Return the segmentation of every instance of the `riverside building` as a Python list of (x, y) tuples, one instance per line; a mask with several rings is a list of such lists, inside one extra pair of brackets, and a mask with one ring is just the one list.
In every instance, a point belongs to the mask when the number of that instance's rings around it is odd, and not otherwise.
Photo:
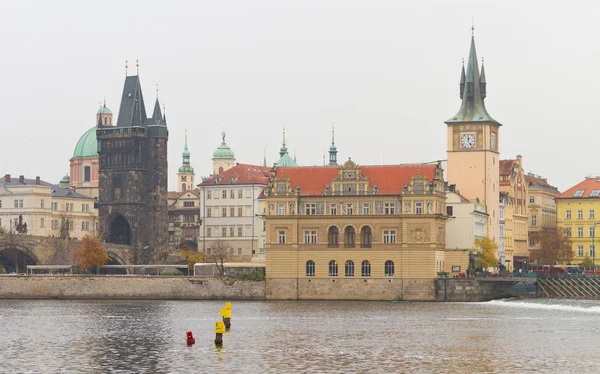
[(430, 292), (438, 272), (449, 272), (468, 263), (468, 252), (446, 251), (446, 191), (441, 166), (433, 164), (414, 164), (361, 166), (348, 159), (342, 166), (288, 167), (277, 167), (265, 193), (267, 297), (271, 299), (415, 299)]

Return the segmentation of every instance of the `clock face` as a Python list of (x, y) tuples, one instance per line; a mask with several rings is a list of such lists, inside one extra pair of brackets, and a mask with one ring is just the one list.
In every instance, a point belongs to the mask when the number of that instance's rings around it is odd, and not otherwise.
[(462, 136), (461, 140), (461, 144), (463, 148), (465, 148), (469, 149), (474, 147), (475, 145), (475, 136), (471, 134), (466, 134)]
[(494, 150), (496, 149), (496, 135), (497, 134), (493, 133), (491, 135), (491, 149)]
[(185, 182), (187, 179), (187, 177), (185, 176), (183, 176), (182, 175), (181, 180)]

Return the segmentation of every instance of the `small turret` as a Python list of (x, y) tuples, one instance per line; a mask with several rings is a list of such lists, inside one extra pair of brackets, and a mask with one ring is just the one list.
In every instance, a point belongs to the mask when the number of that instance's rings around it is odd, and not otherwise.
[(461, 99), (463, 99), (463, 95), (465, 84), (466, 77), (464, 64), (464, 60), (463, 58), (461, 71), (460, 88), (460, 92), (459, 94)]
[(486, 82), (484, 66), (484, 60), (482, 56), (482, 64), (480, 78), (480, 90), (482, 99), (485, 99), (486, 95)]
[(337, 166), (337, 147), (335, 146), (335, 142), (334, 133), (335, 131), (333, 123), (332, 125), (332, 138), (331, 145), (329, 148), (329, 166)]

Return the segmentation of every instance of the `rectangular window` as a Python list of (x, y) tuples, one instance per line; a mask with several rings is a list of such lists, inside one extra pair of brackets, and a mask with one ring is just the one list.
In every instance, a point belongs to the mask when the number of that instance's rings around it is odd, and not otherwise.
[(355, 214), (353, 212), (353, 204), (351, 203), (347, 203), (347, 215), (351, 215)]
[(240, 237), (244, 234), (241, 233), (243, 232), (243, 228), (242, 227), (238, 227), (237, 230), (237, 236)]
[(235, 227), (231, 227), (230, 230), (230, 236), (233, 237), (235, 236)]
[(23, 200), (19, 200), (19, 208), (23, 208)]
[(285, 231), (279, 231), (278, 234), (278, 243), (281, 244), (285, 244), (286, 240), (286, 235)]
[(2, 200), (0, 200), (0, 208), (2, 208)]
[(235, 217), (235, 209), (236, 208), (232, 207), (230, 209), (230, 215), (231, 217)]
[(572, 231), (571, 227), (567, 227), (566, 230), (566, 235), (567, 237), (571, 237), (572, 235)]
[(395, 210), (395, 204), (393, 203), (385, 203), (384, 206), (384, 214), (389, 215), (393, 215)]
[(529, 202), (531, 203), (535, 203), (535, 196), (530, 196), (529, 198)]
[(307, 244), (316, 244), (317, 240), (317, 232), (315, 231), (304, 231), (304, 243)]
[(243, 198), (243, 195), (242, 190), (238, 190), (238, 197), (239, 199)]
[(285, 204), (283, 203), (279, 203), (278, 207), (279, 215), (285, 215)]
[(193, 207), (195, 206), (195, 202), (193, 201), (187, 201), (189, 202), (184, 202), (184, 207)]
[(195, 221), (195, 216), (193, 215), (186, 215), (182, 216), (184, 217), (184, 222), (189, 223), (191, 223)]
[(241, 216), (239, 217), (243, 216), (243, 208), (239, 207), (238, 208), (238, 216)]
[(212, 199), (212, 191), (207, 191), (207, 199)]
[(337, 215), (337, 204), (331, 204), (330, 207), (330, 214), (333, 215)]
[(212, 229), (209, 227), (207, 228), (206, 229), (206, 235), (207, 237), (211, 237), (212, 233)]
[(566, 210), (566, 219), (571, 219), (571, 210)]
[(582, 245), (579, 245), (578, 248), (578, 256), (580, 257), (584, 257), (584, 249)]
[(447, 215), (452, 217), (453, 215), (453, 206), (446, 206), (446, 211)]
[(224, 227), (222, 229), (222, 237), (226, 237), (227, 235), (227, 229), (228, 228)]
[(316, 203), (308, 203), (310, 204), (305, 204), (305, 214), (308, 215), (316, 215)]
[(387, 244), (391, 244), (396, 243), (396, 231), (394, 230), (384, 230), (384, 243)]
[(582, 197), (584, 194), (585, 190), (576, 190), (575, 194), (574, 192), (574, 197)]
[(44, 218), (40, 218), (40, 228), (44, 228)]
[(599, 197), (600, 193), (600, 190), (596, 189), (594, 190), (592, 190), (590, 194), (590, 197)]
[(212, 215), (212, 208), (207, 208), (206, 215), (207, 217), (211, 217)]
[(41, 199), (40, 204), (40, 208), (41, 208), (43, 209), (45, 205), (45, 203), (44, 199)]
[(58, 221), (56, 220), (52, 220), (51, 224), (51, 228), (54, 230), (56, 230), (58, 227)]
[(14, 208), (18, 208), (19, 206), (19, 202), (18, 200), (14, 200)]
[(591, 237), (595, 237), (595, 227), (593, 226), (591, 227), (589, 227), (589, 236)]
[(51, 210), (54, 211), (58, 210), (58, 203), (56, 202), (52, 202), (51, 205)]
[(87, 182), (91, 181), (91, 168), (89, 166), (85, 166), (84, 169), (84, 181)]
[(595, 217), (595, 211), (594, 209), (590, 209), (589, 212), (589, 217), (590, 219), (594, 219)]
[(530, 237), (529, 240), (529, 245), (531, 246), (535, 246), (535, 239), (532, 237)]
[(227, 215), (227, 210), (226, 208), (222, 208), (222, 217), (226, 217)]
[(531, 226), (534, 227), (537, 225), (537, 219), (536, 215), (532, 215), (531, 218)]
[(578, 227), (577, 230), (578, 237), (583, 237), (583, 227)]
[(370, 204), (368, 203), (364, 203), (363, 206), (363, 215), (369, 215), (370, 213)]
[(225, 199), (227, 198), (227, 192), (228, 191), (224, 190), (222, 192), (222, 198)]
[(422, 214), (423, 212), (423, 203), (421, 202), (416, 202), (415, 205), (415, 214)]
[(238, 248), (238, 256), (242, 256), (242, 248)]
[(578, 219), (582, 219), (583, 217), (583, 210), (578, 210), (577, 213), (577, 217)]
[(230, 193), (230, 199), (235, 199), (235, 190), (231, 190)]
[(115, 199), (119, 199), (121, 198), (121, 194), (122, 182), (121, 176), (114, 176), (112, 181), (113, 197)]

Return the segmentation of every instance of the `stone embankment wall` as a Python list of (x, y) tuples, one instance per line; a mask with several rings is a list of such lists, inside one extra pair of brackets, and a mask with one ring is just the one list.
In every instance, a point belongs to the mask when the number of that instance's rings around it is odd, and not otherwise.
[(34, 298), (46, 299), (50, 298), (67, 299), (130, 299), (205, 300), (217, 299), (240, 300), (265, 299), (265, 282), (227, 278), (159, 277), (82, 276), (0, 276), (0, 299), (21, 298), (25, 299)]
[(480, 281), (475, 279), (455, 278), (448, 278), (446, 279), (439, 279), (435, 280), (436, 284), (436, 301), (465, 302), (470, 302), (487, 301), (497, 299), (505, 298), (513, 296), (512, 289), (512, 282), (502, 282)]

